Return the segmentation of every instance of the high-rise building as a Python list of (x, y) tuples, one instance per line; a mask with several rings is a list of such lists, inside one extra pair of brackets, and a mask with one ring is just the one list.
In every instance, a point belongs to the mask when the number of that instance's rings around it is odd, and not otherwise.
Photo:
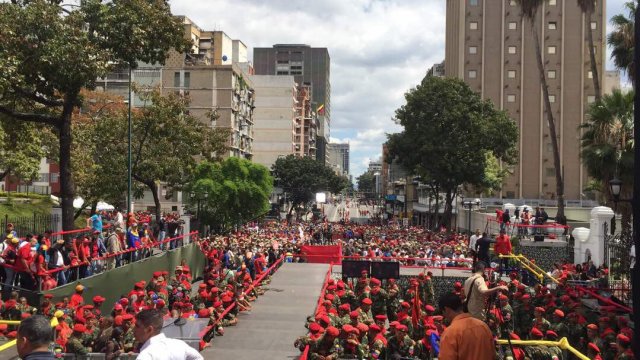
[(334, 168), (337, 174), (342, 175), (349, 176), (350, 172), (349, 168), (350, 166), (350, 147), (349, 143), (329, 143), (327, 146), (327, 151), (329, 155), (329, 165)]
[(382, 164), (382, 160), (371, 160), (368, 165), (368, 169), (367, 171), (372, 173), (381, 172), (382, 170), (383, 165)]
[(311, 89), (310, 85), (298, 86), (296, 110), (295, 138), (296, 148), (296, 152), (298, 156), (316, 158), (318, 125), (318, 120), (317, 115), (311, 101)]
[(329, 141), (330, 135), (331, 115), (330, 58), (327, 48), (313, 48), (308, 45), (294, 44), (277, 44), (270, 48), (254, 48), (253, 61), (256, 75), (293, 75), (298, 86), (309, 85), (311, 88), (311, 99), (312, 107), (317, 114), (319, 124), (316, 145), (317, 160), (327, 163), (328, 157), (326, 145)]
[(292, 76), (251, 75), (250, 78), (255, 91), (254, 128), (253, 161), (270, 168), (279, 157), (297, 153), (296, 131), (300, 131), (296, 122), (297, 90), (296, 85)]
[[(506, 110), (519, 127), (519, 160), (504, 184), (501, 195), (507, 198), (542, 198), (553, 199), (556, 195), (553, 155), (542, 94), (535, 44), (529, 21), (521, 19), (521, 12), (516, 0), (447, 0), (445, 76), (461, 78), (484, 99), (490, 99), (498, 109)], [(580, 161), (580, 126), (584, 121), (589, 104), (595, 100), (595, 94), (590, 63), (587, 32), (592, 31), (599, 79), (602, 86), (604, 77), (605, 47), (605, 1), (598, 1), (590, 23), (586, 23), (577, 1), (549, 0), (544, 2), (536, 17), (535, 26), (538, 32), (552, 110), (554, 116), (565, 185), (565, 199), (579, 199), (589, 176)]]

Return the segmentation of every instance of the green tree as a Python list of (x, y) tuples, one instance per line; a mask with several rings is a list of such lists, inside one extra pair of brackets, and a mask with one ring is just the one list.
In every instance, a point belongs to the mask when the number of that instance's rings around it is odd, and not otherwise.
[(553, 157), (553, 162), (555, 171), (557, 212), (556, 217), (559, 221), (565, 218), (564, 211), (564, 182), (557, 135), (554, 117), (549, 97), (549, 93), (543, 59), (540, 40), (537, 27), (536, 26), (538, 10), (542, 7), (546, 0), (517, 0), (520, 6), (522, 20), (526, 19), (533, 35), (536, 54), (536, 58), (543, 95), (542, 99), (547, 120), (552, 147)]
[(268, 168), (244, 159), (232, 157), (226, 159), (220, 163), (214, 163), (207, 161), (198, 164), (186, 189), (190, 195), (190, 203), (192, 207), (200, 203), (198, 216), (202, 223), (209, 225), (218, 232), (223, 231), (234, 225), (242, 224), (266, 213), (270, 208), (269, 200), (273, 185), (273, 179), (269, 173)]
[[(154, 199), (156, 219), (161, 216), (159, 185), (164, 182), (171, 190), (180, 190), (186, 184), (195, 168), (199, 159), (214, 160), (227, 149), (228, 130), (212, 128), (195, 117), (188, 114), (189, 99), (172, 93), (162, 96), (157, 89), (140, 95), (146, 105), (134, 111), (132, 115), (132, 176), (135, 181), (134, 191), (137, 198), (141, 197), (145, 189), (150, 191)], [(95, 162), (94, 175), (90, 176), (86, 186), (95, 186), (94, 194), (116, 196), (126, 191), (126, 181), (117, 184), (107, 183), (116, 179), (126, 179), (127, 169), (127, 112), (117, 111), (110, 115), (101, 117), (94, 122), (93, 137), (101, 140), (96, 146), (92, 157)], [(105, 172), (110, 175), (105, 181), (98, 181), (93, 185), (89, 182), (97, 176), (104, 176)]]
[[(609, 182), (615, 177), (619, 178), (625, 185), (621, 193), (623, 197), (630, 198), (633, 193), (634, 148), (633, 139), (634, 126), (633, 121), (633, 107), (634, 91), (624, 93), (616, 89), (610, 94), (604, 95), (601, 100), (592, 103), (588, 111), (588, 121), (581, 125), (583, 132), (581, 140), (581, 159), (589, 174), (600, 186), (598, 190), (603, 195), (601, 200), (610, 205), (611, 196)], [(621, 201), (618, 205), (623, 218), (623, 231), (630, 231), (631, 205)]]
[(163, 63), (169, 50), (173, 48), (185, 51), (191, 46), (183, 36), (183, 28), (179, 19), (172, 16), (167, 1), (131, 0), (84, 0), (79, 5), (70, 6), (55, 0), (18, 0), (0, 3), (0, 64), (4, 68), (0, 75), (0, 112), (18, 121), (45, 124), (53, 128), (58, 137), (63, 230), (73, 229), (73, 203), (75, 187), (72, 175), (72, 113), (82, 104), (81, 89), (93, 88), (97, 79), (103, 76), (116, 66), (135, 67), (138, 61), (150, 63)]
[(376, 181), (374, 173), (369, 170), (361, 175), (357, 178), (358, 192), (363, 193), (366, 198), (371, 198), (375, 197), (376, 187)]
[(634, 18), (636, 10), (636, 0), (628, 1), (624, 4), (628, 14), (618, 14), (612, 17), (610, 21), (613, 26), (614, 30), (608, 35), (607, 42), (611, 49), (611, 57), (616, 68), (623, 70), (628, 75), (630, 79), (634, 79), (635, 75), (633, 61), (634, 37), (635, 22)]
[(487, 152), (507, 165), (514, 163), (516, 158), (517, 127), (504, 111), (497, 110), (490, 101), (484, 101), (462, 81), (458, 79), (431, 77), (427, 76), (420, 85), (405, 94), (406, 104), (396, 110), (396, 122), (404, 128), (403, 132), (389, 135), (387, 144), (389, 150), (387, 162), (394, 158), (411, 173), (429, 181), (437, 191), (445, 194), (445, 206), (444, 223), (449, 226), (452, 212), (452, 201), (462, 184), (481, 185), (486, 181), (484, 174), (487, 166)]
[(289, 214), (297, 207), (301, 205), (305, 207), (308, 203), (314, 199), (317, 192), (328, 191), (335, 193), (339, 193), (350, 185), (349, 181), (344, 177), (336, 175), (334, 171), (329, 167), (309, 157), (297, 157), (293, 155), (287, 155), (289, 156), (278, 158), (272, 167), (272, 173), (276, 181), (277, 186), (281, 187), (287, 194), (287, 198), (292, 204)]
[(0, 181), (3, 181), (6, 176), (10, 175), (14, 175), (23, 180), (32, 180), (38, 176), (40, 161), (45, 155), (45, 148), (42, 142), (42, 134), (44, 130), (42, 125), (17, 121), (6, 117), (0, 117)]
[(595, 93), (596, 100), (598, 100), (602, 97), (601, 91), (599, 75), (596, 58), (593, 36), (593, 30), (591, 27), (591, 23), (592, 15), (595, 10), (596, 0), (577, 0), (578, 5), (584, 15), (585, 19), (585, 29), (587, 29), (587, 37), (589, 48), (590, 61), (590, 65)]

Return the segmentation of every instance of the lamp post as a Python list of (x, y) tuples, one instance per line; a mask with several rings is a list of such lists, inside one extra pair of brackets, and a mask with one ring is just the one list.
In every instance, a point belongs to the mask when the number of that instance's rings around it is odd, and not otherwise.
[(132, 68), (131, 64), (129, 64), (128, 101), (128, 176), (127, 199), (127, 213), (129, 214), (132, 210), (131, 196), (132, 192), (132, 122), (131, 118), (132, 100)]
[(462, 206), (468, 210), (468, 215), (467, 213), (468, 220), (468, 224), (467, 222), (469, 236), (470, 236), (472, 232), (471, 227), (471, 211), (474, 205), (479, 207), (481, 203), (480, 199), (475, 198), (477, 199), (472, 200), (464, 201), (464, 198), (462, 198)]
[[(631, 271), (632, 283), (632, 299), (634, 306), (633, 319), (635, 326), (634, 332), (633, 351), (636, 359), (640, 359), (640, 326), (640, 286), (640, 262), (636, 261), (634, 267)], [(640, 7), (636, 7), (634, 30), (634, 45), (635, 51), (633, 51), (634, 71), (636, 75), (633, 80), (635, 90), (640, 89), (640, 58), (640, 41)], [(634, 180), (633, 199), (640, 199), (640, 160), (640, 146), (634, 146)], [(634, 95), (634, 130), (634, 144), (640, 144), (640, 111), (640, 91), (636, 91)], [(633, 232), (633, 241), (636, 251), (640, 246), (640, 207), (632, 202)]]

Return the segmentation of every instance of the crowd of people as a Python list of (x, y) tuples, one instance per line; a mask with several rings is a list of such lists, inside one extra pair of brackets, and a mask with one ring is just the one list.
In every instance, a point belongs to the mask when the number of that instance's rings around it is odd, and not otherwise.
[(67, 283), (150, 256), (154, 250), (160, 251), (181, 246), (183, 242), (180, 237), (184, 234), (184, 222), (174, 213), (164, 214), (158, 222), (153, 222), (148, 212), (129, 213), (126, 219), (120, 211), (98, 211), (86, 219), (87, 225), (86, 229), (70, 234), (68, 241), (61, 235), (48, 230), (39, 235), (27, 234), (17, 234), (12, 223), (8, 223), (0, 243), (0, 282), (2, 286), (2, 296), (5, 300), (14, 287), (29, 290), (48, 290)]

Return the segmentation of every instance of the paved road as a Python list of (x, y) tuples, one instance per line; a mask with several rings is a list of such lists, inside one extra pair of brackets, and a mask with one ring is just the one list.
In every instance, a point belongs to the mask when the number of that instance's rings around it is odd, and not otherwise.
[(324, 212), (329, 222), (339, 222), (348, 215), (349, 220), (353, 222), (365, 222), (372, 217), (375, 211), (374, 206), (359, 205), (355, 202), (352, 201), (348, 203), (344, 202), (329, 204), (324, 204)]
[(253, 304), (253, 311), (249, 314), (240, 314), (238, 326), (225, 328), (225, 336), (215, 338), (212, 342), (212, 347), (207, 349), (202, 353), (205, 359), (232, 359), (236, 360), (275, 359), (297, 359), (301, 353), (292, 346), (296, 338), (306, 333), (304, 326), (307, 316), (313, 313), (328, 268), (328, 264), (304, 264), (286, 263), (274, 275), (268, 291)]

